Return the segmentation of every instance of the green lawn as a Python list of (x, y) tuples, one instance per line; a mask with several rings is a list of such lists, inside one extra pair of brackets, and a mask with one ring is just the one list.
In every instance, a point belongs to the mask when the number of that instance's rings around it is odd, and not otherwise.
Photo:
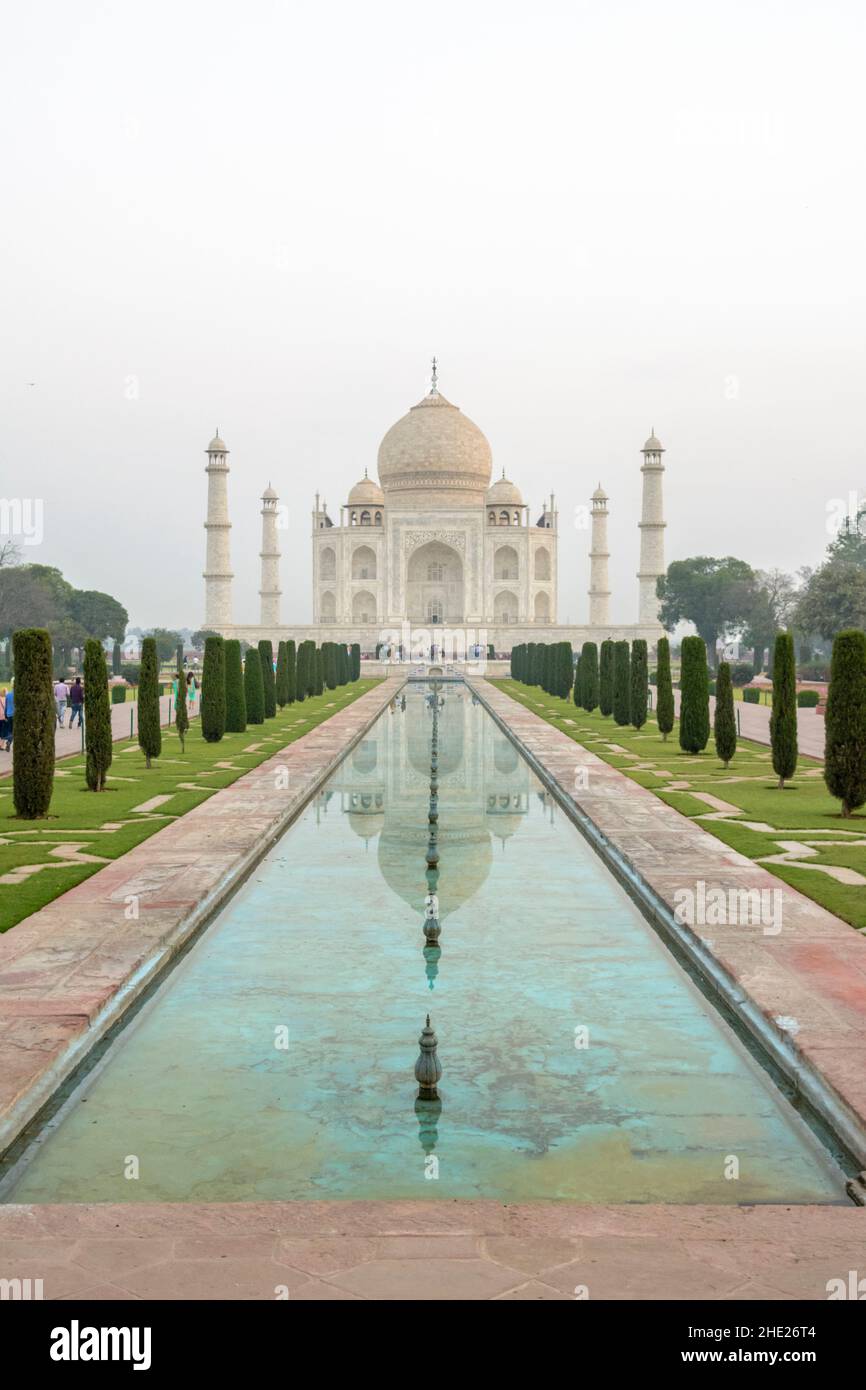
[[(56, 764), (54, 790), (49, 816), (36, 822), (21, 821), (14, 816), (11, 779), (0, 780), (0, 933), (11, 927), (103, 866), (101, 861), (115, 859), (244, 774), (381, 682), (377, 678), (361, 680), (289, 707), (259, 726), (249, 726), (244, 734), (226, 734), (218, 744), (204, 742), (197, 719), (191, 724), (183, 754), (175, 730), (163, 728), (162, 754), (149, 770), (135, 740), (116, 741), (107, 790), (101, 794), (90, 793), (84, 780), (84, 759), (79, 753)], [(149, 812), (135, 809), (159, 795), (170, 798)], [(74, 862), (61, 857), (68, 854), (98, 857), (97, 862)], [(13, 872), (42, 864), (33, 873)]]
[[(716, 756), (711, 735), (707, 750), (698, 756), (683, 753), (679, 748), (677, 726), (664, 742), (652, 715), (642, 731), (616, 725), (611, 717), (589, 714), (566, 701), (546, 695), (542, 690), (507, 679), (493, 681), (499, 688), (689, 817), (700, 820), (705, 829), (751, 859), (763, 861), (769, 871), (860, 930), (866, 929), (866, 811), (843, 821), (837, 800), (829, 795), (823, 781), (823, 764), (816, 759), (801, 756), (795, 778), (781, 792), (777, 787), (768, 746), (740, 739), (735, 757), (727, 771)], [(779, 841), (796, 842), (812, 850), (805, 863), (851, 871), (864, 881), (844, 884), (819, 868), (799, 865)], [(734, 808), (723, 820), (709, 819), (715, 808), (699, 798), (709, 794)], [(765, 863), (767, 856), (787, 855), (783, 864)]]

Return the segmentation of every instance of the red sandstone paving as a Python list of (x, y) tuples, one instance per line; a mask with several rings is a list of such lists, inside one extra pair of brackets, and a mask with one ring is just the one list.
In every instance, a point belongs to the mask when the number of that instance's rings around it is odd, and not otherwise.
[(841, 1206), (682, 1207), (666, 1205), (588, 1206), (551, 1202), (505, 1207), (493, 1202), (280, 1202), (239, 1204), (0, 1207), (0, 1277), (43, 1278), (46, 1299), (275, 1299), (286, 1289), (291, 1300), (575, 1299), (585, 1286), (591, 1299), (827, 1298), (826, 1282), (862, 1266), (866, 1244), (866, 1210)]

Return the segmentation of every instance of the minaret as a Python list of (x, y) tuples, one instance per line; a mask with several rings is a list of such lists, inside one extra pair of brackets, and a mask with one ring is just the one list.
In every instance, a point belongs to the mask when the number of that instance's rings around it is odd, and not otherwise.
[(592, 628), (607, 628), (610, 622), (609, 613), (609, 603), (610, 595), (608, 565), (609, 556), (608, 543), (608, 498), (600, 483), (591, 498), (591, 528), (589, 611), (589, 623)]
[(638, 622), (640, 626), (658, 625), (659, 601), (656, 594), (656, 580), (665, 574), (664, 553), (664, 531), (662, 483), (664, 468), (662, 457), (664, 450), (653, 430), (642, 449), (644, 460), (641, 470), (643, 477), (642, 512), (639, 526), (641, 534), (639, 581), (639, 599)]
[(233, 576), (230, 560), (230, 528), (227, 494), (228, 451), (217, 430), (215, 436), (207, 447), (208, 461), (206, 472), (208, 479), (207, 519), (204, 525), (207, 533), (205, 580), (205, 628), (218, 631), (232, 623), (231, 587)]
[(263, 628), (273, 628), (280, 625), (280, 598), (281, 594), (279, 573), (280, 553), (277, 531), (277, 493), (269, 484), (262, 495), (262, 530), (260, 608), (260, 623)]

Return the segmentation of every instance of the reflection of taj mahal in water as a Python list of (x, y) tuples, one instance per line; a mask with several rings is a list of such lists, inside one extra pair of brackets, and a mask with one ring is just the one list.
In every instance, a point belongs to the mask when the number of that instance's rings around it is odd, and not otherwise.
[[(531, 773), (511, 742), (484, 713), (466, 686), (446, 686), (440, 710), (439, 793), (442, 809), (439, 825), (440, 872), (437, 889), (442, 920), (469, 901), (487, 878), (495, 852), (507, 852), (507, 841), (519, 831), (529, 809)], [(410, 687), (408, 695), (400, 696), (337, 771), (327, 793), (319, 797), (319, 815), (345, 815), (354, 833), (378, 856), (379, 869), (390, 888), (422, 918), (424, 908), (432, 714), (427, 708), (427, 719), (405, 718), (405, 702), (423, 698)]]
[(589, 536), (589, 580), (587, 622), (583, 625), (563, 627), (557, 623), (559, 515), (552, 493), (534, 520), (519, 488), (503, 475), (494, 481), (491, 446), (478, 426), (439, 392), (435, 361), (431, 391), (387, 431), (378, 450), (378, 482), (363, 473), (334, 518), (317, 493), (312, 516), (313, 625), (288, 628), (280, 624), (280, 512), (277, 493), (269, 484), (262, 496), (260, 620), (256, 627), (233, 622), (227, 486), (228, 449), (218, 434), (208, 447), (208, 493), (205, 627), (252, 641), (262, 637), (357, 641), (370, 653), (380, 640), (409, 646), (418, 631), (447, 649), (481, 641), (507, 652), (517, 642), (642, 637), (654, 642), (662, 631), (657, 618), (656, 579), (664, 573), (663, 448), (653, 432), (643, 447), (637, 623), (611, 626), (608, 568), (608, 498), (600, 484), (588, 500), (584, 527), (566, 529), (567, 544)]

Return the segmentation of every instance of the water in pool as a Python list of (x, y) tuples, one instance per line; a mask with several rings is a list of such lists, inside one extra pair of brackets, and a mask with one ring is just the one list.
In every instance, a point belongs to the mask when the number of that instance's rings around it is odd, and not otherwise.
[[(845, 1201), (840, 1172), (800, 1118), (677, 964), (625, 894), (466, 687), (446, 684), (441, 690), (439, 769), (441, 958), (425, 959), (423, 934), (432, 698), (429, 686), (411, 686), (385, 713), (121, 1036), (12, 1173), (3, 1197), (16, 1202), (217, 1201), (323, 1198), (472, 1198), (666, 1202)], [(418, 1039), (428, 1010), (439, 1040), (440, 1104), (416, 1105)]]

